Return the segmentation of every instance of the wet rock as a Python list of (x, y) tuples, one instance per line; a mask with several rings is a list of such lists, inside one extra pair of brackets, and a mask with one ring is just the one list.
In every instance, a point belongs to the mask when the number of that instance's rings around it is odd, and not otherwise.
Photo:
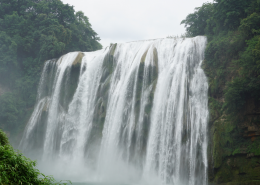
[(84, 56), (85, 55), (81, 52), (79, 52), (77, 56), (72, 65), (74, 67), (80, 67), (81, 65), (82, 60)]

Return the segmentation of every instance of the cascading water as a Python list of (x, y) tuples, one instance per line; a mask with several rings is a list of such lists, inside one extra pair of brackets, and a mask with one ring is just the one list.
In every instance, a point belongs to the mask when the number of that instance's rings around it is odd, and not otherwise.
[(162, 39), (121, 44), (114, 44), (107, 48), (99, 51), (86, 53), (74, 52), (63, 56), (58, 60), (47, 61), (43, 70), (38, 91), (38, 96), (34, 111), (29, 121), (20, 144), (20, 149), (29, 156), (39, 160), (39, 168), (57, 178), (75, 181), (84, 181), (113, 183), (142, 184), (207, 185), (207, 129), (208, 113), (207, 96), (208, 86), (206, 76), (201, 68), (206, 44), (206, 37), (199, 36), (194, 38), (178, 39)]

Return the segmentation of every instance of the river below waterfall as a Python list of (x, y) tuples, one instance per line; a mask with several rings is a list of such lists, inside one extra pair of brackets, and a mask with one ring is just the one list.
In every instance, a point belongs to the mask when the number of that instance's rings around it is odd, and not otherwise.
[(207, 126), (209, 113), (208, 108), (208, 84), (207, 79), (201, 67), (207, 40), (203, 35), (193, 38), (171, 38), (116, 44), (101, 50), (93, 52), (73, 52), (65, 55), (56, 60), (45, 61), (38, 90), (38, 95), (34, 110), (28, 123), (19, 147), (27, 156), (38, 160), (38, 167), (44, 173), (52, 175), (58, 179), (70, 180), (76, 182), (94, 182), (94, 184), (141, 184), (200, 185), (207, 185)]

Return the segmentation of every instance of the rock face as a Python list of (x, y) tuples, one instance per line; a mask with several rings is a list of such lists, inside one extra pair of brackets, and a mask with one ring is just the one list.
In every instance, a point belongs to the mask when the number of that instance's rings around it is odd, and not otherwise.
[[(219, 111), (211, 106), (210, 114), (211, 112), (210, 121), (210, 138), (208, 155), (209, 161), (209, 181), (214, 184), (251, 185), (260, 184), (260, 106), (255, 102), (248, 100), (245, 104), (244, 109), (234, 116), (227, 116), (224, 111)], [(216, 101), (221, 102), (225, 102), (224, 95), (222, 94), (212, 94), (209, 100), (211, 105)], [(218, 97), (213, 100), (213, 97)]]
[(209, 150), (209, 179), (212, 183), (216, 184), (237, 185), (251, 185), (260, 183), (260, 150), (259, 119), (259, 115), (253, 112), (249, 114), (247, 113), (241, 113), (240, 119), (244, 120), (235, 122), (228, 120), (224, 114), (219, 118), (211, 122)]

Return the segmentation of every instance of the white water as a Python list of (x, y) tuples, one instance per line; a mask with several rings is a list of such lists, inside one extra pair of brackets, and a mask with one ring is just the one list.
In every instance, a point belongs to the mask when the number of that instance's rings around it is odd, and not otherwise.
[[(206, 44), (206, 37), (199, 37), (184, 39), (165, 39), (118, 44), (113, 54), (113, 58), (108, 59), (113, 47), (94, 52), (84, 53), (84, 57), (79, 68), (77, 80), (71, 81), (74, 69), (72, 65), (79, 52), (70, 53), (62, 57), (57, 61), (47, 61), (43, 70), (38, 92), (38, 99), (33, 113), (25, 131), (20, 147), (26, 154), (39, 160), (39, 167), (44, 172), (60, 179), (68, 179), (74, 181), (138, 184), (207, 185), (207, 143), (208, 99), (207, 95), (208, 87), (206, 76), (201, 68)], [(71, 98), (66, 98), (74, 85), (76, 85)]]

